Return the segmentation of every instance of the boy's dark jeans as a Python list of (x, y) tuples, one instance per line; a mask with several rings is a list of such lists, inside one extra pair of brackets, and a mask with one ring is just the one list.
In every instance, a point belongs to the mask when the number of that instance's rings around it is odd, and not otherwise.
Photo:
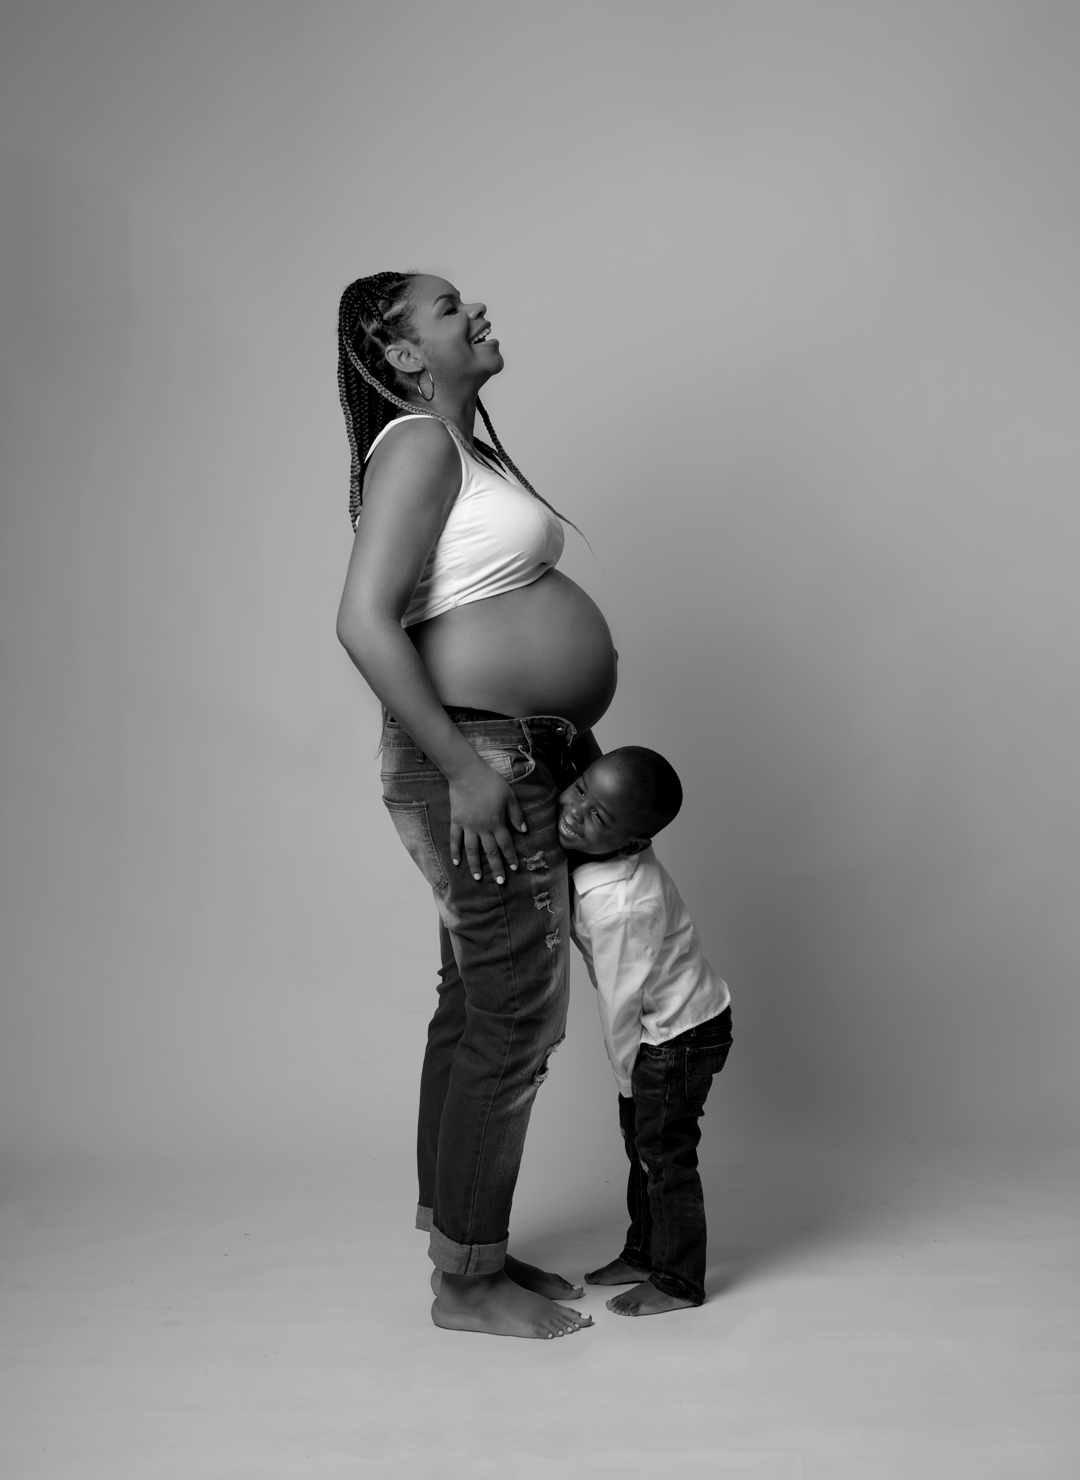
[(630, 1165), (626, 1200), (631, 1221), (621, 1258), (633, 1268), (648, 1274), (648, 1281), (662, 1292), (700, 1304), (705, 1300), (706, 1220), (697, 1156), (701, 1117), (713, 1076), (722, 1070), (732, 1043), (730, 1007), (715, 1018), (656, 1047), (642, 1042), (631, 1078), (633, 1098), (619, 1097), (620, 1124)]

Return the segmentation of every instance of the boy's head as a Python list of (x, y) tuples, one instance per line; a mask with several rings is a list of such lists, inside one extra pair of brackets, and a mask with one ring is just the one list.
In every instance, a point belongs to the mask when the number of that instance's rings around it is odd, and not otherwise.
[(662, 756), (652, 750), (632, 746), (619, 748), (600, 757), (561, 795), (558, 831), (561, 844), (566, 850), (597, 857), (628, 856), (648, 846), (653, 836), (675, 818), (682, 804), (682, 789), (676, 772)]

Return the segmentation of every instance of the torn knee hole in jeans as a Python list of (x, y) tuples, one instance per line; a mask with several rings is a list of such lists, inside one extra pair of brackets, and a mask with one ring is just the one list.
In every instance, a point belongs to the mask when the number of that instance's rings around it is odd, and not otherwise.
[(524, 860), (527, 871), (533, 872), (546, 867), (546, 861), (543, 849)]
[(537, 910), (546, 909), (553, 914), (553, 906), (551, 900), (550, 891), (542, 891), (534, 895), (534, 905)]
[(549, 951), (554, 949), (561, 941), (559, 930), (557, 929), (545, 935), (545, 944)]
[(550, 1058), (557, 1050), (565, 1038), (565, 1034), (547, 1050), (540, 1067), (533, 1076), (532, 1083), (537, 1086), (542, 1085), (548, 1076)]

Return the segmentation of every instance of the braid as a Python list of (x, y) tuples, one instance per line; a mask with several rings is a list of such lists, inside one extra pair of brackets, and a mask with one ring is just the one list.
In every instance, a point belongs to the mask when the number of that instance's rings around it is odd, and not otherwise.
[[(392, 388), (394, 376), (383, 352), (387, 346), (412, 330), (407, 296), (414, 273), (381, 272), (354, 281), (343, 292), (339, 308), (338, 333), (338, 387), (351, 454), (349, 515), (355, 529), (361, 508), (367, 455), (375, 439), (394, 417), (393, 408), (413, 415), (422, 414), (441, 421), (459, 444), (465, 440), (456, 424), (423, 404), (407, 401)], [(560, 518), (565, 518), (537, 492), (508, 456), (481, 401), (476, 404), (500, 460), (524, 488)]]
[(580, 534), (581, 532), (573, 522), (564, 516), (545, 499), (537, 491), (519, 470), (507, 454), (482, 402), (478, 398), (477, 406), (486, 429), (493, 443), (499, 459), (513, 474), (518, 481), (539, 501), (560, 519), (569, 524)]
[(455, 437), (461, 436), (456, 427), (437, 413), (400, 397), (390, 385), (393, 374), (381, 351), (410, 328), (407, 305), (395, 314), (392, 309), (406, 297), (412, 274), (382, 272), (355, 281), (344, 290), (339, 309), (338, 338), (338, 386), (351, 453), (349, 514), (354, 529), (361, 507), (366, 458), (373, 442), (398, 411), (428, 415), (443, 422)]

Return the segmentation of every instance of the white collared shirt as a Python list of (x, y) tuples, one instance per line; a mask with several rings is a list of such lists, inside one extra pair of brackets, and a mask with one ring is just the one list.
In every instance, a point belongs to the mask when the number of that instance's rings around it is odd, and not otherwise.
[(581, 864), (573, 874), (572, 935), (584, 958), (597, 995), (604, 1040), (621, 1095), (631, 1096), (631, 1074), (641, 1041), (656, 1046), (721, 1014), (731, 1002), (728, 988), (704, 959), (696, 927), (677, 889), (650, 847), (633, 856)]

